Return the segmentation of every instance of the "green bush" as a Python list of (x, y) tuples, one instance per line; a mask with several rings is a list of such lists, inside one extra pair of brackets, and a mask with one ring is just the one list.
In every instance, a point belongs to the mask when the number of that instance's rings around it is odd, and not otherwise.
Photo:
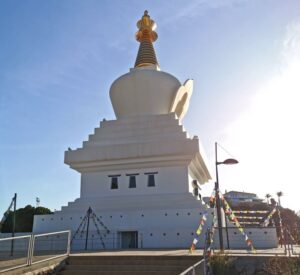
[(235, 270), (234, 266), (233, 261), (227, 254), (223, 255), (216, 253), (210, 259), (209, 263), (211, 267), (212, 271), (214, 275), (233, 275), (238, 274)]
[(264, 271), (266, 275), (299, 275), (300, 273), (300, 257), (295, 258), (281, 257), (274, 257), (276, 258), (271, 258), (266, 261), (265, 266), (263, 271)]
[(246, 263), (255, 266), (253, 272), (256, 272), (253, 274), (268, 275), (300, 275), (300, 257), (272, 257), (264, 259), (260, 257), (257, 258), (257, 262), (253, 257), (251, 261), (249, 259), (243, 263), (241, 262), (241, 258), (237, 257), (230, 257), (227, 255), (216, 254), (210, 258), (210, 265), (214, 275), (228, 275), (249, 274), (244, 269), (239, 272), (237, 270), (237, 266), (238, 264), (242, 265)]

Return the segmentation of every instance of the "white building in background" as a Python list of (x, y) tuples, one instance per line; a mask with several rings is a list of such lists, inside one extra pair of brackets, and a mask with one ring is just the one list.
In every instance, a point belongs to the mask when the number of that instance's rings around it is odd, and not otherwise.
[(255, 193), (251, 193), (238, 191), (229, 191), (224, 194), (225, 199), (232, 205), (237, 205), (241, 203), (249, 203), (250, 205), (259, 204), (263, 202), (263, 199), (260, 199)]
[[(35, 216), (33, 232), (44, 232), (71, 229), (74, 234), (85, 216), (87, 209), (91, 207), (103, 224), (111, 231), (108, 235), (102, 227), (100, 232), (107, 248), (188, 248), (191, 244), (200, 219), (205, 209), (199, 200), (197, 187), (212, 179), (205, 161), (204, 152), (197, 137), (190, 138), (180, 123), (187, 111), (193, 88), (193, 80), (188, 80), (182, 85), (176, 77), (160, 70), (152, 43), (156, 40), (155, 23), (146, 12), (137, 25), (139, 30), (136, 34), (136, 38), (140, 45), (134, 68), (114, 81), (110, 89), (110, 97), (117, 120), (103, 121), (99, 125), (79, 149), (65, 152), (65, 163), (81, 174), (81, 188), (80, 197), (52, 215)], [(90, 230), (94, 230), (88, 241), (88, 248), (101, 248), (101, 243), (96, 241), (99, 237), (94, 224), (90, 220)], [(264, 236), (264, 246), (274, 246), (274, 239)], [(232, 234), (242, 248), (245, 244), (243, 239)], [(80, 248), (80, 238), (84, 238), (79, 229), (76, 246)], [(197, 246), (204, 247), (204, 233)], [(211, 226), (212, 220), (210, 214), (205, 226)], [(208, 209), (209, 214), (213, 213), (213, 209)]]

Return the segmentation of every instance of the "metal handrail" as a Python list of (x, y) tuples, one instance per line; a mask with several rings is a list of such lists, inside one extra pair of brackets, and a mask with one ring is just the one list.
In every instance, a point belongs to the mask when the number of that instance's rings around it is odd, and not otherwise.
[(191, 270), (193, 273), (193, 275), (197, 273), (195, 273), (195, 268), (201, 264), (204, 263), (204, 259), (203, 259), (199, 261), (193, 265), (189, 267), (178, 275), (185, 275), (189, 273)]
[[(71, 231), (69, 230), (65, 230), (67, 231), (60, 231), (56, 232), (39, 234), (33, 235), (32, 243), (32, 247), (31, 252), (32, 253), (30, 259), (30, 263), (31, 265), (43, 262), (57, 258), (65, 256), (68, 256), (70, 252), (70, 239)], [(33, 255), (34, 251), (35, 243), (36, 238), (44, 236), (56, 235), (61, 234), (65, 234), (63, 233), (68, 233), (68, 236), (66, 253), (57, 255), (52, 257), (51, 257), (41, 260), (33, 262)]]
[(36, 234), (34, 234), (34, 237), (38, 237), (45, 236), (54, 235), (66, 233), (70, 233), (72, 231), (68, 230), (64, 230), (66, 231), (60, 231), (48, 233)]
[(0, 238), (0, 241), (5, 241), (15, 239), (13, 240), (18, 239), (30, 237), (33, 235), (24, 235), (22, 236), (10, 237), (4, 238)]
[(0, 238), (0, 242), (2, 241), (6, 241), (20, 239), (24, 239), (28, 238), (29, 240), (27, 252), (26, 263), (9, 268), (1, 270), (0, 269), (0, 273), (6, 272), (14, 269), (26, 266), (28, 266), (30, 262), (30, 253), (31, 255), (30, 245), (32, 241), (32, 235), (26, 235), (24, 236), (11, 237), (5, 238)]
[[(69, 256), (70, 252), (71, 230), (66, 230), (64, 231), (60, 231), (48, 233), (39, 234), (35, 234), (22, 236), (3, 238), (0, 238), (0, 241), (6, 241), (27, 238), (29, 239), (27, 252), (27, 256), (26, 263), (21, 265), (17, 265), (6, 269), (0, 270), (0, 274), (1, 273), (15, 269), (22, 267), (28, 266), (39, 263), (51, 260), (57, 258), (65, 256)], [(66, 253), (61, 254), (37, 261), (33, 262), (34, 253), (35, 245), (36, 238), (46, 236), (57, 235), (61, 234), (65, 234), (67, 233), (68, 234), (67, 241)]]

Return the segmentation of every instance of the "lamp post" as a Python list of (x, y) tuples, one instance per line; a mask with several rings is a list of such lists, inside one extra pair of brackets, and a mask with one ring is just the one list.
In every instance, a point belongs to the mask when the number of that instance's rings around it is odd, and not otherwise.
[(224, 250), (223, 237), (222, 227), (221, 216), (221, 205), (219, 193), (219, 186), (218, 169), (218, 165), (223, 164), (230, 165), (239, 163), (238, 162), (238, 161), (234, 159), (227, 159), (222, 162), (218, 162), (217, 147), (217, 142), (215, 142), (215, 159), (216, 177), (215, 187), (216, 197), (216, 203), (217, 211), (218, 225), (219, 237), (220, 249), (221, 251)]

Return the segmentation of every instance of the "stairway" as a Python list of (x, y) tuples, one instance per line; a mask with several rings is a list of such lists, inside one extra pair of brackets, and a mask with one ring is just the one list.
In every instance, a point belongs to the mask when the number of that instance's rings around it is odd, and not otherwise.
[(72, 255), (67, 259), (67, 263), (63, 270), (59, 273), (62, 275), (81, 275), (85, 274), (90, 275), (135, 275), (139, 274), (146, 275), (177, 275), (192, 265), (201, 260), (201, 257), (197, 256), (124, 256), (91, 256), (82, 254), (84, 255)]

